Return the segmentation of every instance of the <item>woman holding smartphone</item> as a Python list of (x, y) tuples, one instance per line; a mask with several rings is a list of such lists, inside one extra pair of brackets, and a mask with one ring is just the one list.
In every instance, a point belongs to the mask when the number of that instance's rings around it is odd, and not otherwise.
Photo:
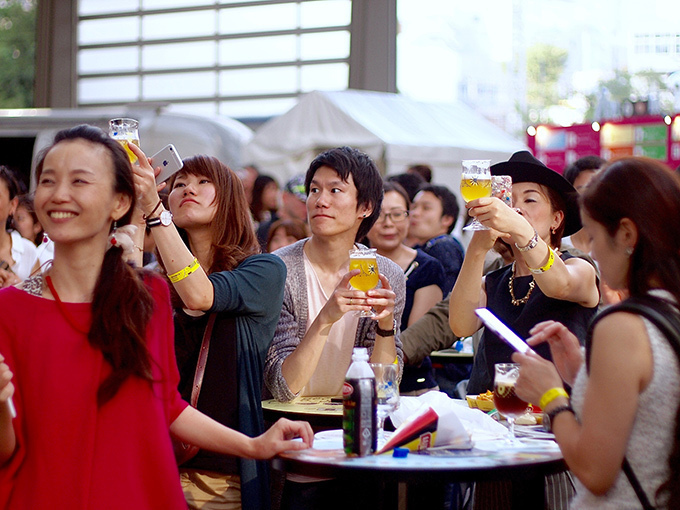
[[(209, 341), (202, 385), (197, 403), (198, 409), (219, 422), (250, 436), (261, 434), (265, 430), (261, 406), (264, 361), (275, 331), (281, 308), (286, 271), (283, 261), (274, 255), (262, 254), (250, 220), (248, 204), (239, 177), (214, 157), (198, 156), (185, 159), (182, 169), (169, 179), (168, 212), (158, 196), (153, 169), (141, 150), (134, 147), (141, 165), (134, 168), (137, 194), (160, 257), (159, 261), (171, 281), (175, 310), (175, 346), (180, 377), (180, 392), (186, 400), (190, 400), (206, 334)], [(187, 502), (191, 508), (216, 509), (244, 507), (252, 510), (269, 506), (268, 466), (263, 462), (247, 461), (202, 450), (193, 458), (182, 465), (180, 471)]]
[[(581, 193), (581, 208), (584, 228), (592, 242), (592, 252), (600, 267), (603, 278), (612, 289), (626, 291), (630, 298), (603, 311), (592, 323), (584, 357), (577, 339), (563, 324), (554, 321), (542, 322), (532, 329), (528, 343), (533, 346), (549, 345), (555, 365), (536, 356), (516, 354), (512, 358), (522, 365), (516, 388), (517, 394), (526, 401), (545, 401), (543, 410), (569, 468), (577, 480), (577, 495), (571, 506), (578, 509), (624, 508), (680, 508), (680, 450), (678, 412), (680, 400), (680, 365), (673, 345), (678, 341), (665, 334), (656, 320), (652, 321), (639, 311), (624, 308), (634, 300), (642, 301), (677, 322), (680, 318), (680, 183), (670, 168), (657, 161), (645, 158), (624, 158), (606, 165)], [(572, 387), (571, 399), (566, 393), (564, 383)], [(624, 473), (624, 462), (628, 464), (630, 474)], [(634, 479), (641, 492), (634, 491)]]
[[(217, 452), (251, 458), (267, 458), (283, 450), (302, 448), (313, 440), (308, 424), (284, 421), (255, 439), (217, 423), (184, 402), (177, 391), (178, 377), (173, 348), (172, 312), (166, 284), (154, 274), (134, 269), (123, 261), (123, 246), (132, 247), (132, 241), (125, 232), (135, 209), (136, 197), (131, 166), (123, 147), (94, 126), (80, 126), (57, 133), (53, 144), (42, 153), (36, 168), (35, 211), (56, 245), (53, 264), (45, 272), (0, 292), (0, 405), (0, 507), (16, 509), (53, 508), (133, 508), (186, 509), (171, 444), (170, 433), (184, 441)], [(6, 402), (12, 397), (18, 414), (13, 420)], [(289, 439), (302, 436), (304, 444)]]

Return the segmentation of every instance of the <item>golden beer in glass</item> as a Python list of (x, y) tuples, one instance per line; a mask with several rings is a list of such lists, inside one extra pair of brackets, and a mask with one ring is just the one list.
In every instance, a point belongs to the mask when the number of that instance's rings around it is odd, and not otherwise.
[[(376, 256), (377, 249), (353, 249), (349, 251), (350, 257), (349, 271), (357, 269), (361, 270), (361, 273), (351, 278), (349, 282), (352, 288), (365, 292), (374, 288), (378, 285), (379, 279), (379, 274)], [(363, 311), (358, 314), (363, 317), (373, 317), (375, 314), (369, 311)]]
[(129, 149), (128, 144), (133, 143), (139, 147), (140, 146), (138, 128), (139, 124), (137, 120), (128, 118), (118, 118), (109, 120), (109, 135), (120, 143), (121, 143), (129, 157), (131, 163), (134, 164), (137, 160), (137, 156)]

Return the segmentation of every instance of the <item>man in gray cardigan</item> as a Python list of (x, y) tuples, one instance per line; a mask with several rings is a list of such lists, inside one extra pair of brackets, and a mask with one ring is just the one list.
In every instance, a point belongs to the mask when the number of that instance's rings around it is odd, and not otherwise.
[[(370, 229), (379, 215), (382, 201), (382, 179), (373, 161), (365, 154), (347, 146), (325, 151), (314, 159), (305, 175), (306, 201), (311, 237), (276, 251), (286, 264), (288, 271), (281, 314), (265, 365), (265, 384), (272, 395), (280, 401), (289, 401), (299, 395), (340, 395), (345, 374), (349, 366), (353, 346), (367, 347), (371, 362), (398, 363), (401, 374), (403, 358), (398, 328), (394, 325), (400, 323), (405, 299), (405, 279), (402, 271), (392, 260), (378, 256), (380, 283), (377, 288), (364, 292), (351, 288), (348, 281), (360, 270), (349, 271), (349, 251)], [(376, 318), (358, 318), (356, 312), (373, 308), (377, 313)]]

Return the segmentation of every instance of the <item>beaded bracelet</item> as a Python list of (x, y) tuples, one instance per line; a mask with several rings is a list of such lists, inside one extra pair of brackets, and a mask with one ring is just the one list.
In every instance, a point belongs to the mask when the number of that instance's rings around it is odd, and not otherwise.
[(550, 389), (546, 391), (540, 399), (539, 404), (540, 408), (544, 410), (549, 404), (553, 402), (556, 398), (561, 397), (569, 398), (568, 393), (563, 388), (559, 387), (555, 387)]
[(535, 269), (535, 268), (528, 267), (529, 271), (533, 274), (541, 274), (546, 272), (552, 267), (555, 260), (555, 253), (553, 249), (549, 247), (549, 256), (548, 260), (544, 266)]
[(194, 258), (193, 262), (189, 265), (182, 269), (172, 274), (168, 275), (168, 277), (172, 283), (176, 283), (184, 279), (201, 267), (200, 264), (196, 258)]
[(533, 236), (528, 243), (528, 244), (522, 247), (515, 243), (516, 248), (521, 252), (526, 252), (534, 248), (535, 248), (538, 243), (538, 235), (535, 229), (534, 230), (534, 234)]

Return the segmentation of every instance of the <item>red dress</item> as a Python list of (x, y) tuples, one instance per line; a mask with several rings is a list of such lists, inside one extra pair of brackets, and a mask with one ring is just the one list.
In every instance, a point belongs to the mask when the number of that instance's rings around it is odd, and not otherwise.
[[(152, 358), (153, 385), (135, 377), (128, 378), (113, 399), (101, 407), (96, 404), (97, 388), (111, 370), (100, 351), (91, 347), (85, 335), (77, 331), (65, 320), (55, 301), (34, 296), (12, 287), (0, 291), (0, 351), (14, 375), (17, 448), (12, 458), (0, 471), (0, 508), (23, 509), (186, 509), (170, 439), (169, 426), (186, 407), (177, 390), (178, 375), (174, 354), (172, 314), (167, 286), (162, 280), (153, 276), (150, 280), (156, 307), (147, 331), (147, 346)], [(90, 303), (64, 304), (78, 324), (88, 328), (91, 320)]]

